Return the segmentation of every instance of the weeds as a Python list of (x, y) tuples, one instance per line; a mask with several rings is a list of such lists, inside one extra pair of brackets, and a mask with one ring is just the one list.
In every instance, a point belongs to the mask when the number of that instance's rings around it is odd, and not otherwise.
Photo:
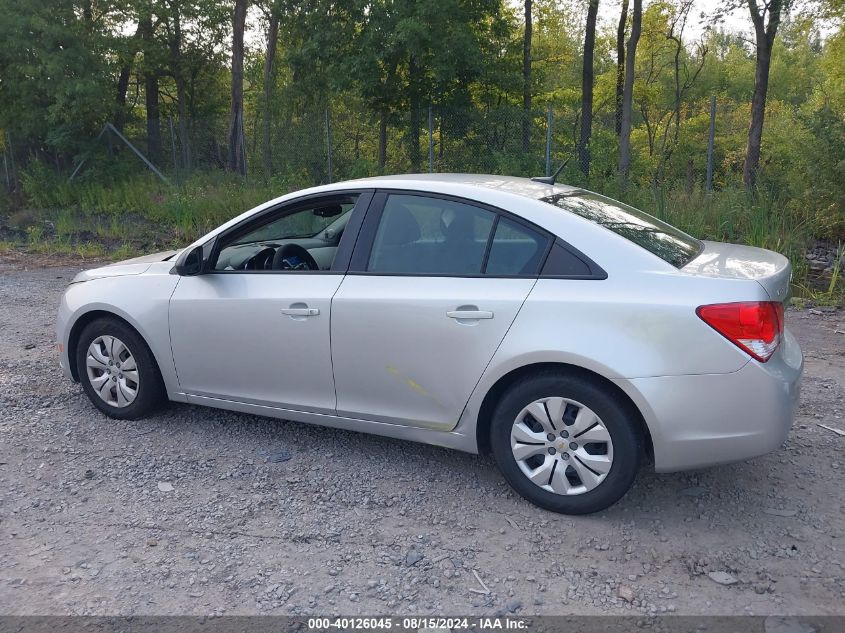
[[(86, 257), (128, 257), (143, 252), (187, 244), (218, 225), (259, 204), (305, 186), (305, 176), (284, 179), (252, 180), (221, 174), (197, 174), (177, 185), (165, 185), (147, 175), (104, 184), (92, 182), (69, 183), (52, 172), (34, 168), (23, 179), (26, 206), (8, 216), (9, 227), (23, 237), (30, 250), (40, 250), (45, 242), (53, 249)], [(623, 188), (615, 179), (593, 183), (588, 187), (647, 211), (701, 239), (748, 244), (781, 252), (791, 258), (797, 291), (813, 298), (824, 292), (830, 299), (844, 294), (841, 270), (842, 244), (833, 274), (824, 289), (811, 279), (804, 252), (822, 218), (808, 205), (788, 204), (770, 191), (754, 197), (741, 188), (726, 188), (712, 193), (631, 185)]]
[(44, 227), (38, 224), (31, 226), (26, 229), (27, 240), (28, 244), (32, 247), (39, 245), (43, 242), (44, 234)]
[(838, 284), (843, 258), (845, 255), (845, 245), (839, 243), (836, 252), (831, 277), (828, 288), (827, 293), (829, 297), (833, 296), (836, 290)]

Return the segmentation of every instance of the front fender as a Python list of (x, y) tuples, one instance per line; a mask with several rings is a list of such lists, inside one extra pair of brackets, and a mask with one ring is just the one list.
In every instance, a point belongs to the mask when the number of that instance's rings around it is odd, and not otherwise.
[(184, 400), (180, 392), (178, 379), (171, 351), (168, 318), (169, 300), (179, 281), (180, 277), (163, 272), (128, 276), (99, 278), (69, 286), (60, 300), (57, 325), (57, 338), (60, 348), (60, 363), (69, 376), (74, 351), (72, 338), (79, 333), (75, 326), (84, 322), (95, 313), (105, 313), (114, 315), (124, 320), (137, 330), (147, 343), (160, 369), (169, 397), (176, 400)]

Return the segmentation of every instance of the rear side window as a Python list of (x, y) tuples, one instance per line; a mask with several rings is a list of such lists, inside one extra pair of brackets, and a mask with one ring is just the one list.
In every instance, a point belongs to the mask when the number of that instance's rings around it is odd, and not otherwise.
[(486, 264), (485, 273), (490, 275), (507, 276), (533, 275), (537, 274), (549, 240), (539, 233), (522, 225), (504, 217), (499, 217)]
[(624, 204), (592, 193), (579, 193), (575, 194), (559, 194), (543, 198), (543, 201), (580, 216), (614, 232), (645, 249), (677, 268), (681, 268), (699, 255), (703, 248), (701, 242), (672, 226), (646, 213)]
[(594, 270), (583, 260), (560, 243), (556, 242), (553, 246), (546, 260), (542, 273), (544, 277), (589, 278), (607, 278), (600, 269)]
[(466, 275), (481, 274), (486, 247), (497, 215), (493, 212), (470, 205), (451, 200), (415, 195), (390, 195), (387, 200), (376, 233), (367, 269), (371, 272), (388, 273)]

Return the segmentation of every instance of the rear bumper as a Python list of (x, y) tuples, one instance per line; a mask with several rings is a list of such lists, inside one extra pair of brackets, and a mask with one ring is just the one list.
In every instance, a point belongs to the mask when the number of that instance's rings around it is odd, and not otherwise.
[(803, 370), (803, 355), (797, 342), (787, 329), (782, 343), (775, 355), (766, 363), (751, 361), (734, 373), (656, 377), (614, 381), (629, 395), (640, 408), (650, 432), (654, 451), (655, 469), (660, 472), (689, 469), (739, 461), (774, 451), (783, 444), (793, 423), (800, 394), (800, 387)]

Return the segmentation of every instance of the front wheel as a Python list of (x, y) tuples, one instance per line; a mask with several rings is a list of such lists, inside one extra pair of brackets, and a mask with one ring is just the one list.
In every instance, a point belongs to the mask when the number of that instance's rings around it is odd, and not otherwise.
[(586, 514), (605, 509), (621, 498), (631, 486), (639, 469), (642, 452), (642, 440), (638, 425), (618, 395), (598, 383), (581, 377), (557, 373), (544, 373), (519, 381), (508, 390), (497, 406), (491, 425), (491, 447), (498, 466), (508, 482), (523, 497), (544, 509), (565, 514)]
[(76, 364), (80, 381), (91, 402), (102, 412), (113, 418), (134, 420), (145, 416), (166, 401), (166, 394), (159, 370), (152, 354), (142, 337), (128, 325), (115, 319), (101, 318), (90, 322), (81, 333), (76, 350)]

